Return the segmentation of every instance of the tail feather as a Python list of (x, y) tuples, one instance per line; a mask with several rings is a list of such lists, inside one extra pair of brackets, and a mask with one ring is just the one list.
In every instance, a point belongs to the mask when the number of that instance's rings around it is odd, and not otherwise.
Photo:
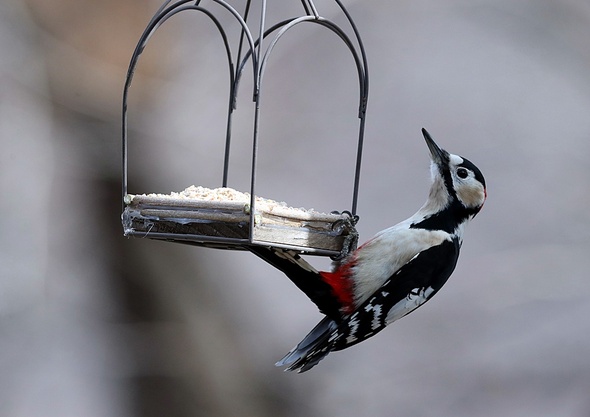
[(289, 371), (305, 372), (316, 365), (326, 356), (331, 352), (331, 346), (330, 335), (338, 326), (336, 322), (328, 317), (319, 322), (303, 340), (280, 360), (275, 365), (280, 366), (290, 365), (285, 369)]
[(321, 312), (336, 321), (341, 321), (341, 316), (340, 310), (341, 305), (332, 288), (323, 278), (321, 274), (294, 251), (289, 250), (259, 246), (252, 246), (247, 248), (253, 253), (284, 273), (288, 278), (316, 304)]

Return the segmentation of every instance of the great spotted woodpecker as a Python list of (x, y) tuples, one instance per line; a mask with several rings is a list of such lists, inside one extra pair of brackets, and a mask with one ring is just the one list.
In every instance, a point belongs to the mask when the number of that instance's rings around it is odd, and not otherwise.
[(432, 185), (426, 203), (410, 218), (380, 232), (341, 261), (334, 264), (333, 272), (318, 272), (294, 251), (263, 247), (250, 247), (251, 251), (285, 273), (319, 308), (326, 316), (301, 342), (275, 365), (279, 366), (288, 365), (287, 370), (303, 372), (312, 368), (330, 352), (345, 349), (375, 335), (387, 325), (401, 318), (421, 306), (440, 290), (456, 267), (465, 226), (481, 209), (487, 196), (484, 177), (479, 169), (467, 159), (449, 153), (438, 146), (425, 129), (421, 129), (430, 152)]

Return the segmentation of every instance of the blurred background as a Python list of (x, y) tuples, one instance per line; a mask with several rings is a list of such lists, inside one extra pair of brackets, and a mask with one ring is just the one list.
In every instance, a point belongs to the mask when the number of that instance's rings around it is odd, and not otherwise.
[[(590, 3), (586, 0), (344, 0), (364, 39), (369, 62), (370, 91), (358, 214), (361, 241), (411, 215), (425, 200), (429, 183), (428, 154), (419, 129), (425, 126), (442, 147), (475, 161), (487, 178), (489, 198), (482, 212), (468, 228), (457, 270), (442, 291), (426, 306), (359, 346), (329, 355), (316, 369), (300, 375), (283, 372), (273, 365), (322, 318), (315, 308), (286, 278), (250, 254), (123, 237), (120, 221), (120, 117), (123, 83), (133, 48), (160, 1), (6, 0), (0, 3), (0, 396), (0, 416), (120, 417), (251, 416), (585, 416), (590, 415), (590, 184)], [(279, 41), (266, 70), (263, 89), (258, 190), (265, 197), (323, 211), (350, 209), (357, 129), (358, 82), (351, 55), (335, 35), (315, 24), (296, 28)], [(179, 191), (190, 185), (220, 186), (228, 82), (221, 41), (210, 21), (195, 13), (184, 13), (166, 23), (150, 41), (137, 70), (130, 96), (130, 193)], [(251, 72), (244, 73), (235, 123), (229, 186), (248, 191), (252, 124)], [(270, 1), (269, 23), (303, 13), (300, 2)], [(320, 15), (345, 24), (333, 3), (317, 1)], [(309, 258), (319, 268), (329, 268), (329, 259)]]

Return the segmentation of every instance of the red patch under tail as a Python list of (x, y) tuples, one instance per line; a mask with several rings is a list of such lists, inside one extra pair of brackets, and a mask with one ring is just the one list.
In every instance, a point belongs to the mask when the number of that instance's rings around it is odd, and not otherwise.
[(351, 275), (351, 270), (352, 265), (348, 264), (342, 266), (333, 272), (319, 272), (324, 282), (331, 286), (334, 295), (342, 306), (341, 311), (345, 314), (351, 314), (354, 310), (354, 304), (353, 283), (350, 277)]

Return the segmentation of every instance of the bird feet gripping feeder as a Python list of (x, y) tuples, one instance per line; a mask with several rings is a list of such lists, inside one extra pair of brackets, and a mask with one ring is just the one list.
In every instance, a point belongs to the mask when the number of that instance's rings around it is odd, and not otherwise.
[[(321, 16), (312, 0), (301, 0), (303, 14), (280, 22), (270, 26), (266, 25), (266, 1), (246, 0), (242, 13), (224, 0), (168, 0), (161, 6), (144, 31), (131, 58), (123, 94), (123, 119), (122, 123), (123, 171), (122, 179), (123, 207), (122, 221), (125, 235), (143, 237), (227, 249), (244, 249), (258, 245), (296, 250), (302, 253), (329, 256), (335, 259), (343, 257), (356, 246), (357, 234), (355, 227), (358, 217), (356, 213), (368, 87), (367, 63), (364, 49), (356, 27), (349, 13), (339, 0), (334, 0), (348, 25), (345, 30), (332, 21)], [(260, 109), (260, 96), (266, 64), (279, 39), (293, 27), (303, 23), (316, 24), (335, 33), (344, 43), (354, 58), (359, 80), (359, 131), (351, 211), (326, 213), (291, 208), (256, 196), (256, 180)], [(229, 96), (222, 187), (214, 190), (192, 187), (180, 193), (136, 195), (128, 194), (128, 158), (127, 103), (129, 90), (138, 59), (152, 34), (168, 19), (184, 11), (199, 12), (208, 17), (214, 24), (222, 38), (229, 66)], [(253, 75), (253, 90), (254, 119), (252, 140), (250, 193), (240, 193), (228, 187), (228, 176), (232, 119), (235, 110), (240, 77), (251, 68)], [(239, 25), (239, 36), (233, 43), (221, 22), (228, 18)], [(257, 27), (252, 29), (250, 21)]]

